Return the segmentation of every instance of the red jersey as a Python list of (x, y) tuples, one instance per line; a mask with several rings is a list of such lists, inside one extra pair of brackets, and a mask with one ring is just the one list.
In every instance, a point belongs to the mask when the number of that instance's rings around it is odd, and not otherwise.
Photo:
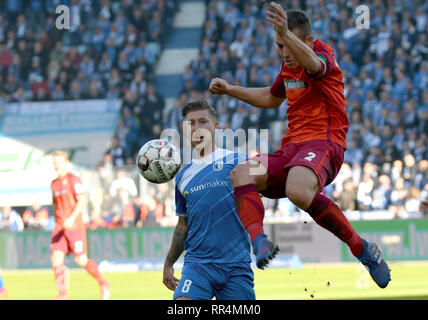
[(346, 148), (346, 135), (348, 130), (349, 124), (345, 108), (346, 105), (344, 93), (344, 86), (342, 76), (342, 72), (334, 57), (334, 52), (331, 47), (319, 40), (315, 40), (313, 48), (314, 52), (320, 59), (322, 67), (318, 73), (313, 75), (309, 74), (301, 67), (290, 69), (283, 63), (281, 71), (276, 78), (270, 89), (271, 94), (277, 97), (283, 98), (287, 98), (288, 110), (287, 108), (288, 129), (282, 141), (282, 146), (291, 143), (297, 143), (317, 139), (326, 140), (330, 140)]
[[(56, 207), (55, 214), (55, 228), (59, 229), (63, 229), (63, 224), (66, 219), (71, 215), (77, 203), (77, 196), (84, 193), (84, 189), (79, 177), (69, 172), (64, 177), (53, 180), (51, 184), (51, 187), (53, 195), (53, 203)], [(84, 225), (82, 214), (79, 214), (75, 220), (75, 226), (71, 229), (78, 229), (85, 228), (85, 223)]]

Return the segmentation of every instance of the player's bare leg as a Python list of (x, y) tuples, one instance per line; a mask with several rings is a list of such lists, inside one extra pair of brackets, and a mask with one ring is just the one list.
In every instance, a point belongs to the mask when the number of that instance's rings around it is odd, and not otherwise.
[(348, 245), (353, 255), (359, 259), (368, 269), (374, 281), (382, 288), (386, 287), (390, 279), (390, 270), (386, 263), (382, 258), (381, 253), (376, 244), (367, 242), (361, 238), (351, 225), (338, 206), (330, 199), (318, 192), (318, 178), (312, 170), (303, 166), (296, 166), (289, 169), (285, 191), (287, 196), (296, 206), (309, 213), (314, 220), (321, 226), (332, 233)]
[(276, 246), (268, 240), (263, 228), (264, 208), (259, 193), (267, 188), (267, 184), (268, 174), (266, 169), (259, 161), (250, 160), (244, 163), (239, 164), (233, 169), (230, 176), (234, 189), (234, 196), (236, 208), (240, 219), (243, 225), (249, 234), (253, 248), (253, 251), (256, 257), (256, 264), (258, 268), (263, 269), (268, 265), (269, 261), (275, 257), (279, 250), (278, 246)]
[(74, 259), (77, 265), (85, 269), (97, 280), (100, 286), (101, 294), (101, 300), (108, 300), (110, 297), (110, 286), (108, 281), (103, 278), (99, 271), (98, 266), (95, 261), (94, 262), (91, 258), (90, 260), (86, 254), (81, 254), (76, 256), (75, 255)]
[(51, 255), (51, 261), (54, 272), (55, 281), (58, 289), (58, 295), (53, 299), (58, 300), (68, 300), (67, 289), (67, 274), (66, 267), (64, 261), (65, 253), (59, 250), (54, 250)]
[(193, 300), (191, 298), (183, 296), (180, 296), (175, 299), (177, 300)]

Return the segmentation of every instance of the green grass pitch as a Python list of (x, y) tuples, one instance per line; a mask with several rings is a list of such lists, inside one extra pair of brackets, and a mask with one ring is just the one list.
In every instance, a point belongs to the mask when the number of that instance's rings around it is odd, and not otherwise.
[[(428, 299), (428, 262), (390, 262), (392, 280), (386, 289), (378, 288), (362, 265), (356, 263), (336, 264), (304, 264), (301, 269), (277, 269), (255, 270), (255, 288), (257, 300), (284, 300), (375, 299)], [(104, 274), (111, 285), (111, 300), (167, 300), (172, 299), (172, 293), (162, 283), (162, 271), (141, 271), (139, 272), (110, 272)], [(2, 270), (4, 283), (10, 295), (5, 299), (20, 300), (50, 300), (56, 295), (56, 290), (52, 270)], [(94, 300), (99, 299), (99, 288), (96, 281), (82, 269), (71, 269), (69, 277), (70, 288), (69, 297), (74, 300)], [(175, 275), (180, 276), (179, 269)]]

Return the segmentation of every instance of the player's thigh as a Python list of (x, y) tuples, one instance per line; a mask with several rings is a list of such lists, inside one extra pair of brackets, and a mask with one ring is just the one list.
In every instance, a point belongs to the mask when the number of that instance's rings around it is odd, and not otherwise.
[(83, 257), (79, 259), (84, 259), (84, 256), (88, 255), (87, 254), (87, 241), (86, 230), (84, 229), (78, 229), (74, 230), (69, 230), (65, 231), (65, 233), (67, 240), (69, 251), (72, 252), (76, 260), (77, 257), (81, 256)]
[(198, 264), (190, 263), (185, 263), (182, 270), (182, 274), (176, 289), (175, 289), (173, 297), (174, 301), (180, 297), (195, 300), (211, 300), (214, 295), (212, 286), (209, 280), (209, 276), (203, 269), (203, 267)]
[[(302, 187), (316, 188), (318, 192), (321, 192), (324, 186), (331, 182), (337, 174), (343, 161), (343, 147), (340, 146), (330, 141), (318, 140), (297, 143), (297, 151), (291, 160), (285, 165), (285, 170), (288, 171), (287, 186), (294, 187), (294, 189)], [(294, 167), (300, 167), (292, 170), (290, 169)], [(299, 174), (302, 177), (299, 179)]]
[(215, 294), (217, 300), (255, 300), (254, 281), (254, 276), (250, 266), (246, 268), (233, 268), (233, 270), (230, 274), (225, 285), (221, 289), (217, 290)]
[(270, 154), (264, 154), (251, 158), (258, 161), (265, 167), (267, 171), (265, 175), (265, 179), (263, 187), (258, 189), (261, 194), (267, 198), (276, 199), (285, 197), (285, 186), (287, 178), (287, 172), (283, 169), (289, 162), (293, 157), (297, 149), (294, 144), (290, 144)]
[(54, 229), (52, 233), (51, 240), (50, 250), (51, 252), (51, 259), (54, 266), (57, 266), (58, 261), (61, 260), (61, 256), (63, 257), (68, 254), (69, 253), (69, 249), (67, 239), (64, 231), (60, 230)]
[(303, 166), (294, 166), (288, 169), (288, 174), (286, 183), (287, 197), (292, 192), (298, 193), (299, 192), (305, 192), (308, 190), (312, 191), (316, 193), (318, 191), (318, 187), (319, 183), (318, 178), (314, 171), (311, 168)]

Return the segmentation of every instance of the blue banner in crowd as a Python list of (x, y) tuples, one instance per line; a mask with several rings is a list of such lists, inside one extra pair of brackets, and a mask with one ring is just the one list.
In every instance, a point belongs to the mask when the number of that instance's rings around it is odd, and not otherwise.
[(46, 134), (97, 131), (111, 131), (115, 128), (119, 115), (121, 104), (119, 100), (83, 100), (79, 101), (43, 102), (13, 103), (4, 105), (4, 112), (2, 120), (0, 124), (0, 133), (4, 136), (15, 137)]

